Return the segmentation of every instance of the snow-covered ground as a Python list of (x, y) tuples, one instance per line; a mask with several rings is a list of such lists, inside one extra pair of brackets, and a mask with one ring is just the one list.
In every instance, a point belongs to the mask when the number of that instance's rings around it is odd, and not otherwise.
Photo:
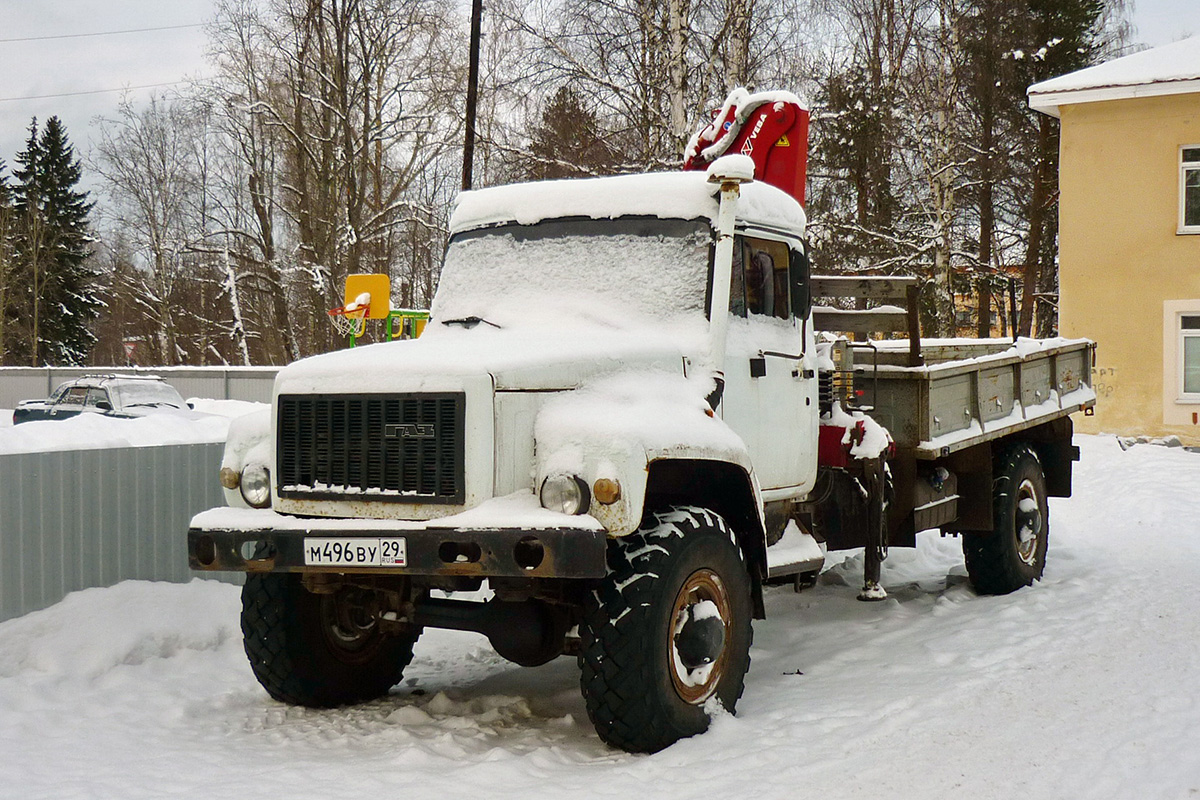
[(235, 400), (219, 400), (192, 398), (193, 410), (178, 412), (166, 411), (132, 419), (112, 417), (97, 413), (86, 413), (64, 419), (31, 421), (12, 425), (12, 409), (0, 409), (0, 454), (93, 448), (143, 446), (225, 441), (231, 419), (259, 409), (268, 408), (267, 404)]
[(756, 625), (752, 667), (737, 717), (719, 717), (710, 732), (648, 757), (610, 751), (594, 736), (578, 694), (578, 670), (570, 658), (529, 670), (501, 662), (481, 636), (427, 631), (403, 684), (384, 700), (353, 709), (317, 712), (276, 704), (256, 685), (241, 650), (236, 587), (198, 580), (188, 585), (133, 583), (77, 593), (52, 608), (0, 624), (0, 797), (19, 798), (469, 797), (842, 798), (1200, 798), (1200, 617), (1192, 590), (1200, 581), (1200, 454), (1141, 444), (1123, 453), (1113, 438), (1082, 437), (1075, 498), (1051, 501), (1051, 551), (1044, 581), (1007, 597), (977, 597), (967, 585), (957, 540), (924, 534), (917, 551), (895, 550), (884, 568), (891, 599), (878, 605), (855, 602), (859, 557), (826, 571), (819, 587), (797, 595), (783, 586), (768, 590), (769, 619)]

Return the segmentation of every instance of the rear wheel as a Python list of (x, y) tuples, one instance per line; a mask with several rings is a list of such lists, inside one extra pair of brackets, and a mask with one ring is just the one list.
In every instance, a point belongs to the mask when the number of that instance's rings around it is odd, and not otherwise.
[(381, 696), (401, 680), (403, 671), (412, 660), (417, 633), (408, 636), (384, 635), (380, 631), (366, 592), (348, 586), (331, 593), (314, 594), (306, 590), (298, 574), (273, 573), (248, 576), (242, 593), (243, 607), (241, 618), (245, 649), (256, 678), (272, 698), (289, 704), (321, 708), (335, 707), (365, 702)]
[(1048, 543), (1049, 519), (1044, 473), (1038, 455), (1027, 445), (1020, 445), (1009, 451), (999, 464), (994, 477), (993, 490), (994, 529), (991, 533), (967, 534), (963, 536), (963, 548), (968, 573), (977, 591), (983, 594), (1006, 594), (1031, 584), (1043, 576)]
[(682, 738), (706, 731), (710, 719), (704, 707), (714, 697), (731, 713), (742, 693), (752, 635), (749, 576), (740, 551), (723, 519), (707, 510), (687, 507), (652, 515), (637, 533), (609, 543), (609, 575), (586, 603), (580, 656), (581, 686), (590, 718), (600, 736), (607, 744), (632, 752), (656, 752)]

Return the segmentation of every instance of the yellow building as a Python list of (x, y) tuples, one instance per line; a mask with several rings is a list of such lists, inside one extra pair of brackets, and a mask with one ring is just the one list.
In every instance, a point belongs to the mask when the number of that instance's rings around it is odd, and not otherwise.
[(1093, 338), (1098, 344), (1095, 384), (1099, 396), (1095, 416), (1076, 420), (1079, 431), (1153, 436), (1178, 435), (1186, 444), (1200, 445), (1200, 36), (1107, 62), (1029, 87), (1030, 107), (1061, 119), (1060, 204), (1060, 330), (1063, 336)]

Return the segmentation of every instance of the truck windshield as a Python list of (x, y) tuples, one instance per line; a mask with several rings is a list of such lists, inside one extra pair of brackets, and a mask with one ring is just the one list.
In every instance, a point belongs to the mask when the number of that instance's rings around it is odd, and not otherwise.
[(476, 317), (505, 327), (533, 319), (590, 319), (621, 327), (640, 318), (658, 320), (704, 314), (712, 230), (707, 220), (620, 219), (610, 220), (575, 219), (546, 221), (533, 225), (510, 225), (460, 233), (451, 239), (431, 313), (435, 321)]

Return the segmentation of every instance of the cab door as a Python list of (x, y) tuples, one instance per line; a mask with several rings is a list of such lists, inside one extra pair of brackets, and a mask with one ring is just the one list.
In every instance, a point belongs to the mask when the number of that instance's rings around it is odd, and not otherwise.
[(808, 323), (807, 262), (801, 241), (765, 233), (747, 232), (735, 239), (730, 309), (731, 316), (725, 358), (725, 386), (720, 411), (724, 420), (743, 438), (749, 450), (761, 489), (773, 500), (806, 495), (815, 483), (818, 417), (816, 363), (811, 327)]

